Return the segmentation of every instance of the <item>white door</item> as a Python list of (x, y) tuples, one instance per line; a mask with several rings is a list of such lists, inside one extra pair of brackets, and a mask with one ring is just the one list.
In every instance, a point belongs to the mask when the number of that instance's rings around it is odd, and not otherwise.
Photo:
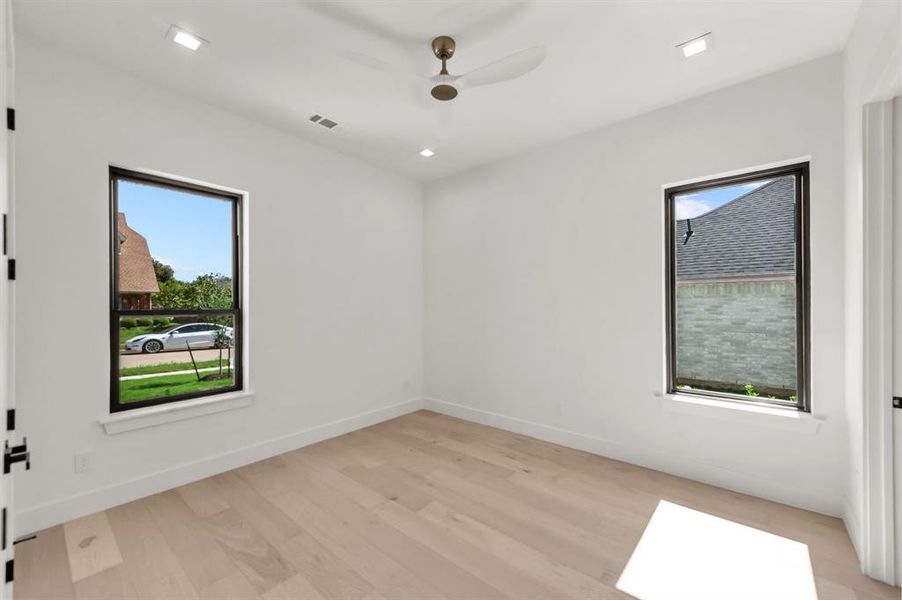
[(895, 511), (895, 533), (896, 585), (902, 585), (902, 407), (897, 405), (902, 397), (902, 95), (893, 99), (893, 150), (892, 154), (893, 188), (893, 215), (894, 219), (893, 234), (894, 310), (893, 389), (895, 410), (893, 410), (893, 448)]
[[(0, 598), (12, 598), (12, 568), (14, 531), (13, 527), (12, 484), (13, 474), (25, 465), (9, 463), (10, 457), (21, 454), (21, 444), (14, 429), (13, 396), (14, 384), (13, 380), (14, 334), (12, 329), (14, 305), (13, 301), (10, 260), (14, 255), (14, 242), (12, 234), (14, 220), (12, 196), (13, 184), (13, 142), (8, 115), (7, 122), (0, 125), (0, 211), (4, 219), (1, 260), (0, 271), (0, 420), (3, 424), (0, 434), (0, 446), (4, 451), (0, 479), (0, 548)], [(6, 109), (13, 106), (13, 56), (11, 0), (0, 0), (0, 111), (6, 114)]]

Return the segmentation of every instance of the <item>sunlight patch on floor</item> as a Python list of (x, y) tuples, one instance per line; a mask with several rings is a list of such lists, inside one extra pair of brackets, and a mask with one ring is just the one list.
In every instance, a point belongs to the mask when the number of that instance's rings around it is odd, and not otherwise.
[(617, 584), (618, 589), (641, 600), (722, 600), (726, 598), (756, 600), (818, 600), (807, 544), (802, 543), (662, 500), (658, 505)]

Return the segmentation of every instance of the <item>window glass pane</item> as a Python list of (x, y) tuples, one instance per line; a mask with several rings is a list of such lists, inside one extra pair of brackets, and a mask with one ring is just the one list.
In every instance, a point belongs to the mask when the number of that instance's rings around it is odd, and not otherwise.
[(121, 310), (176, 309), (225, 309), (233, 307), (232, 284), (235, 268), (233, 261), (233, 201), (152, 184), (121, 179), (116, 179), (117, 195), (118, 302)]
[(125, 404), (235, 387), (236, 382), (236, 369), (240, 367), (236, 362), (235, 344), (237, 335), (232, 315), (206, 315), (157, 316), (142, 318), (120, 317), (119, 322), (119, 403)]
[(678, 387), (733, 393), (756, 398), (797, 401), (797, 331), (795, 225), (796, 177), (785, 176), (735, 185), (693, 191), (674, 196), (674, 253), (676, 265), (675, 297), (676, 381)]

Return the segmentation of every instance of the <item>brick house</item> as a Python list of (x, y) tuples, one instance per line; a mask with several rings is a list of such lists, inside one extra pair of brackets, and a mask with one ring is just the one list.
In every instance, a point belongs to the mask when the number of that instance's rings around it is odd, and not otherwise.
[(690, 385), (723, 384), (740, 387), (750, 383), (766, 394), (796, 390), (796, 343), (795, 232), (795, 192), (793, 179), (789, 177), (774, 180), (703, 215), (690, 219), (692, 235), (685, 239), (690, 223), (680, 219), (676, 224), (677, 375), (678, 382)]
[(127, 225), (125, 214), (120, 212), (117, 216), (117, 225), (118, 233), (119, 297), (121, 309), (151, 309), (151, 294), (160, 291), (157, 281), (152, 259), (146, 239)]

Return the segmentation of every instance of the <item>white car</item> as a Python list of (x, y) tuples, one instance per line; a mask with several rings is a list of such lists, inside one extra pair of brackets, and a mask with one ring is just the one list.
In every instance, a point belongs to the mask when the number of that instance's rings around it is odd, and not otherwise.
[(191, 350), (215, 347), (215, 336), (218, 329), (224, 330), (231, 346), (233, 339), (233, 328), (211, 323), (192, 323), (182, 325), (160, 332), (141, 335), (128, 339), (125, 343), (125, 349), (129, 352), (157, 353), (166, 350), (185, 350), (190, 346)]

